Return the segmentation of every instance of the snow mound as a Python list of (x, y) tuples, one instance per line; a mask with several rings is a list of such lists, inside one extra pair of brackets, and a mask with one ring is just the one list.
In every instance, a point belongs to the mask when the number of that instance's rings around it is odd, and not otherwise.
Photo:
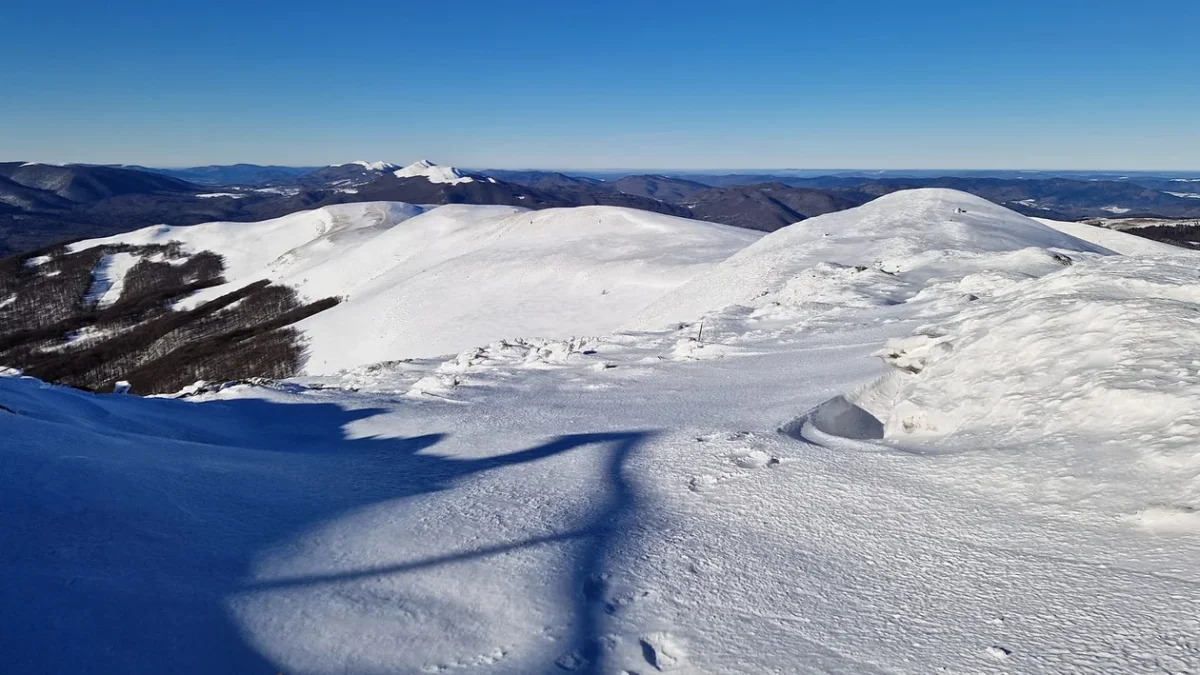
[(106, 243), (161, 244), (178, 240), (189, 253), (210, 250), (226, 257), (225, 284), (201, 291), (181, 303), (188, 308), (264, 278), (296, 288), (308, 300), (337, 296), (343, 303), (296, 324), (309, 338), (308, 374), (323, 374), (382, 361), (452, 354), (507, 337), (538, 336), (553, 340), (613, 331), (658, 298), (761, 237), (753, 231), (623, 208), (597, 206), (532, 212), (509, 206), (449, 205), (429, 209), (402, 203), (375, 202), (331, 206), (257, 223), (213, 223), (184, 227), (160, 226), (72, 245), (74, 251)]
[(883, 422), (883, 438), (889, 443), (935, 453), (994, 447), (1016, 451), (1034, 448), (1063, 472), (1082, 475), (1074, 479), (1138, 494), (1146, 507), (1161, 510), (1166, 503), (1177, 517), (1152, 519), (1177, 525), (1200, 507), (1200, 256), (1184, 253), (1174, 257), (1108, 257), (1082, 262), (1040, 279), (1020, 283), (986, 301), (977, 303), (943, 324), (889, 344), (887, 359), (911, 374), (891, 383), (890, 402), (873, 410)]
[[(1200, 440), (1200, 329), (1200, 273), (1195, 256), (1171, 258), (1110, 257), (1079, 263), (1047, 277), (1022, 283), (986, 302), (975, 305), (933, 332), (900, 344), (895, 352), (924, 357), (910, 368), (920, 372), (903, 389), (886, 426), (889, 438), (950, 437), (972, 433), (995, 434), (1003, 428), (1005, 437), (1017, 441), (1059, 433), (1081, 434), (1099, 440), (1128, 435), (1130, 439), (1165, 426), (1193, 445)], [(1170, 340), (1147, 339), (1156, 335), (1172, 335)]]
[[(750, 305), (773, 294), (818, 265), (831, 263), (852, 268), (873, 269), (891, 276), (903, 275), (914, 294), (930, 279), (945, 277), (961, 278), (976, 269), (989, 267), (995, 253), (1053, 249), (1092, 253), (1109, 253), (1106, 249), (1065, 234), (981, 198), (953, 190), (931, 188), (896, 192), (857, 208), (813, 218), (776, 231), (661, 300), (638, 317), (635, 327), (658, 328), (671, 322), (693, 320), (731, 305)], [(1046, 257), (1030, 251), (1025, 257), (1029, 261)], [(881, 298), (888, 303), (904, 300), (902, 296)]]
[(453, 167), (439, 166), (425, 159), (420, 160), (392, 173), (399, 178), (424, 177), (432, 183), (455, 184), (474, 182), (474, 178)]

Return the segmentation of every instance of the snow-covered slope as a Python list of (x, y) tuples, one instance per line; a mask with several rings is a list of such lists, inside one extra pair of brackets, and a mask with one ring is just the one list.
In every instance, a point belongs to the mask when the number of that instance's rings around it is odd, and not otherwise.
[[(507, 339), (473, 346), (455, 357), (380, 364), (339, 374), (199, 391), (187, 401), (91, 395), (17, 378), (0, 378), (0, 612), (21, 617), (0, 630), (0, 662), (16, 672), (579, 673), (1159, 674), (1200, 672), (1200, 340), (1200, 253), (1117, 255), (959, 193), (917, 190), (772, 234), (668, 296), (704, 322), (613, 333), (586, 340)], [(495, 213), (489, 237), (506, 245), (484, 258), (521, 257), (558, 215)], [(630, 265), (605, 217), (596, 241), (579, 232), (568, 252)], [(615, 226), (631, 247), (650, 228), (673, 234), (678, 222)], [(436, 221), (450, 239), (473, 228), (445, 210)], [(384, 229), (381, 237), (438, 214), (437, 209)], [(686, 228), (701, 251), (716, 237)]]
[(363, 168), (367, 170), (379, 172), (392, 171), (399, 169), (399, 166), (385, 161), (375, 161), (358, 160), (345, 164), (330, 165), (333, 167), (338, 167), (355, 165)]
[[(220, 253), (225, 259), (225, 279), (235, 283), (258, 274), (255, 278), (270, 278), (264, 270), (287, 252), (307, 245), (329, 251), (337, 245), (369, 238), (426, 210), (422, 207), (400, 203), (356, 203), (300, 212), (274, 219), (255, 223), (233, 222), (216, 222), (190, 226), (154, 226), (110, 237), (80, 241), (68, 246), (73, 252), (104, 244), (163, 244), (173, 241), (181, 242), (191, 252), (210, 250)], [(323, 289), (314, 289), (314, 295), (330, 295)]]
[(473, 182), (474, 178), (465, 174), (454, 167), (440, 166), (422, 158), (421, 160), (393, 172), (396, 177), (401, 178), (424, 177), (432, 183), (456, 184)]
[(1036, 221), (1065, 234), (1094, 243), (1121, 255), (1174, 255), (1180, 252), (1179, 247), (1116, 230), (1084, 223), (1059, 221), (1035, 217)]
[(190, 251), (210, 250), (226, 256), (226, 284), (203, 291), (186, 301), (189, 307), (263, 278), (297, 288), (309, 300), (339, 295), (343, 303), (297, 324), (310, 339), (309, 373), (325, 373), (379, 361), (453, 353), (503, 337), (530, 336), (561, 338), (610, 332), (657, 298), (757, 239), (757, 232), (617, 207), (585, 207), (532, 212), (504, 206), (449, 205), (429, 209), (400, 203), (361, 203), (327, 207), (259, 223), (212, 223), (187, 227), (155, 227), (73, 245), (75, 251), (103, 243), (153, 244), (179, 240)]
[(962, 272), (976, 263), (990, 264), (990, 253), (1057, 248), (1075, 251), (1104, 252), (1102, 248), (1057, 231), (979, 197), (952, 190), (931, 188), (892, 193), (860, 207), (809, 219), (770, 234), (706, 274), (681, 287), (644, 312), (636, 324), (654, 328), (672, 321), (697, 319), (705, 313), (731, 305), (749, 303), (779, 288), (819, 262), (864, 267), (893, 276), (902, 270), (909, 284), (922, 283), (929, 278)]

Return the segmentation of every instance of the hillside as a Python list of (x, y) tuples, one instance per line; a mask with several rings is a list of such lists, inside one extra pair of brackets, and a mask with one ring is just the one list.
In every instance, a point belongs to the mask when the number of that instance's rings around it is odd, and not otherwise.
[[(205, 242), (228, 247), (223, 271), (234, 284), (263, 273), (332, 291), (347, 271), (404, 286), (387, 255), (415, 249), (434, 262), (413, 295), (477, 336), (496, 321), (518, 330), (540, 324), (550, 307), (587, 311), (611, 268), (636, 281), (648, 307), (624, 329), (577, 339), (539, 339), (527, 331), (475, 344), (454, 355), (380, 363), (339, 373), (193, 389), (180, 399), (91, 394), (17, 377), (0, 377), (1, 460), (0, 606), (20, 608), (23, 619), (0, 632), (0, 658), (29, 672), (548, 673), (1099, 673), (1195, 672), (1200, 496), (1195, 477), (1200, 445), (1199, 253), (1141, 248), (1150, 243), (1120, 232), (1079, 228), (1080, 239), (971, 195), (918, 189), (765, 235), (617, 209), (527, 212), (492, 206), (486, 219), (463, 218), (471, 208), (359, 205), (299, 214), (271, 224), (200, 226), (171, 258)], [(497, 283), (509, 283), (501, 315), (469, 294)], [(573, 241), (554, 236), (570, 219), (597, 216), (593, 238), (576, 222)], [(649, 287), (656, 267), (675, 271), (673, 290)], [(368, 281), (333, 311), (373, 300)], [(147, 230), (137, 246), (156, 245), (169, 231)], [(407, 325), (372, 305), (381, 326)], [(416, 243), (427, 229), (445, 248)], [(121, 303), (110, 285), (96, 303)], [(687, 233), (687, 245), (660, 247)]]
[(271, 165), (261, 165), (242, 163), (231, 165), (214, 165), (180, 168), (155, 168), (139, 166), (128, 166), (123, 168), (162, 174), (198, 185), (222, 186), (239, 185), (256, 187), (274, 182), (290, 180), (317, 170), (319, 167), (298, 167)]
[(516, 335), (555, 339), (609, 332), (661, 295), (757, 238), (751, 232), (627, 209), (591, 207), (533, 212), (513, 207), (453, 205), (433, 208), (385, 202), (333, 206), (256, 223), (219, 222), (177, 227), (158, 226), (48, 251), (42, 256), (9, 258), (2, 279), (0, 362), (45, 378), (103, 391), (126, 379), (141, 393), (171, 392), (198, 380), (322, 373), (410, 357), (430, 357)]
[(712, 188), (692, 193), (686, 204), (692, 216), (698, 219), (768, 232), (774, 231), (805, 219), (850, 208), (867, 201), (855, 195), (842, 195), (814, 189), (793, 187), (778, 183), (764, 183), (726, 188)]
[[(63, 166), (28, 162), (0, 163), (0, 177), (31, 190), (40, 191), (74, 203), (95, 202), (106, 198), (129, 194), (170, 193), (196, 193), (195, 186), (180, 180), (160, 175), (120, 168), (76, 165)], [(8, 201), (4, 192), (0, 192), (0, 201)]]
[[(358, 161), (295, 174), (261, 183), (253, 176), (253, 167), (229, 167), (231, 175), (246, 175), (251, 183), (203, 187), (151, 172), (124, 168), (72, 165), (65, 167), (25, 163), (0, 164), (0, 255), (31, 251), (53, 244), (84, 238), (102, 237), (156, 224), (189, 225), (220, 220), (244, 222), (268, 219), (323, 206), (374, 201), (398, 201), (423, 204), (509, 205), (535, 209), (593, 205), (619, 206), (688, 217), (688, 209), (650, 198), (621, 193), (607, 188), (597, 189), (576, 187), (546, 191), (423, 161), (404, 167), (384, 162)], [(221, 175), (222, 167), (209, 167), (200, 173), (208, 177)]]
[[(969, 192), (1024, 214), (1057, 220), (1122, 216), (1132, 220), (1158, 219), (1171, 226), (1187, 222), (1172, 220), (1200, 214), (1200, 201), (1186, 191), (1191, 179), (1046, 172), (968, 172), (946, 177), (932, 172), (840, 172), (828, 175), (712, 174), (603, 174), (605, 179), (550, 171), (471, 171), (422, 160), (403, 166), (384, 161), (358, 161), (312, 169), (243, 165), (199, 167), (186, 170), (160, 170), (137, 167), (57, 166), (17, 162), (0, 165), (0, 255), (33, 250), (53, 243), (105, 236), (155, 224), (188, 225), (214, 221), (257, 221), (328, 205), (377, 201), (435, 204), (503, 205), (539, 209), (596, 205), (631, 208), (768, 232), (814, 216), (850, 208), (894, 191), (939, 186)], [(1188, 247), (1196, 237), (1192, 229), (1156, 226), (1137, 229), (1137, 235)], [(207, 187), (183, 182), (167, 176), (193, 176)]]
[(1105, 249), (1064, 234), (982, 199), (951, 190), (925, 189), (887, 195), (858, 208), (804, 221), (770, 234), (703, 275), (673, 291), (643, 313), (638, 324), (651, 327), (678, 320), (695, 320), (710, 312), (732, 305), (767, 305), (777, 294), (814, 303), (866, 302), (873, 305), (904, 301), (923, 289), (927, 280), (941, 276), (966, 277), (975, 272), (977, 264), (1013, 266), (1007, 273), (1043, 273), (1062, 265), (1052, 255), (1032, 251), (1033, 247), (1044, 250), (1056, 247), (1097, 253)]

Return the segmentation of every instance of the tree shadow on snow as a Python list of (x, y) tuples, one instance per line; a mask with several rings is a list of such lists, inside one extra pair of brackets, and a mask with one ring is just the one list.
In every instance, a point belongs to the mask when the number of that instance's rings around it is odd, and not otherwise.
[[(348, 410), (333, 404), (274, 403), (255, 398), (198, 403), (130, 398), (131, 403), (101, 404), (97, 419), (112, 415), (114, 407), (138, 405), (136, 421), (109, 423), (120, 431), (97, 436), (94, 448), (55, 446), (53, 425), (42, 427), (47, 445), (36, 452), (4, 453), (0, 484), (0, 658), (5, 673), (276, 673), (280, 669), (252, 647), (228, 613), (226, 602), (235, 593), (281, 585), (303, 585), (395, 574), (552, 542), (576, 541), (571, 603), (575, 617), (566, 666), (585, 673), (603, 669), (604, 652), (599, 647), (606, 609), (603, 588), (605, 562), (634, 510), (634, 494), (623, 474), (624, 461), (649, 434), (633, 432), (566, 435), (518, 452), (481, 459), (448, 458), (420, 452), (443, 440), (442, 433), (406, 438), (346, 438), (346, 425), (386, 411), (378, 409)], [(370, 569), (246, 585), (250, 567), (265, 546), (287, 540), (357, 508), (450, 488), (466, 477), (556, 455), (586, 446), (608, 448), (605, 473), (596, 480), (605, 497), (579, 527), (549, 536)], [(15, 432), (39, 433), (36, 427)]]

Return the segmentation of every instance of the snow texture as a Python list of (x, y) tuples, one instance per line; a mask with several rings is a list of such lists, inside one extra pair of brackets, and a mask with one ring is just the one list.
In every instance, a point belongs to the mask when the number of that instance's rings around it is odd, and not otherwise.
[(752, 231), (616, 207), (585, 207), (531, 212), (507, 206), (448, 205), (429, 209), (400, 203), (364, 203), (332, 206), (258, 223), (212, 223), (187, 227), (156, 227), (72, 245), (77, 250), (104, 243), (150, 244), (180, 241), (188, 251), (210, 250), (225, 256), (227, 284), (204, 290), (185, 302), (189, 307), (263, 278), (292, 286), (310, 299), (337, 296), (344, 302), (298, 324), (310, 340), (307, 373), (327, 373), (386, 360), (444, 355), (506, 337), (524, 335), (557, 338), (605, 333), (615, 329), (643, 307), (761, 236)]
[[(646, 312), (630, 303), (628, 325), (684, 316), (679, 323), (572, 339), (518, 338), (484, 341), (449, 357), (403, 359), (277, 383), (197, 384), (181, 399), (87, 394), (7, 373), (0, 380), (0, 576), (0, 608), (6, 618), (0, 649), (5, 672), (370, 673), (1049, 673), (1152, 674), (1200, 672), (1200, 325), (1200, 255), (1191, 252), (1114, 255), (1108, 233), (1080, 229), (1079, 239), (959, 192), (923, 190), (892, 194), (860, 209), (814, 218), (767, 236), (673, 290)], [(701, 223), (652, 220), (688, 242), (665, 252), (646, 236), (591, 251), (627, 261), (679, 255), (721, 239)], [(553, 212), (541, 225), (516, 211), (498, 218), (509, 231), (548, 228), (545, 237), (522, 236), (513, 256), (556, 243)], [(507, 310), (535, 320), (546, 311), (543, 297)], [(449, 212), (436, 217), (448, 236), (466, 226)], [(472, 259), (471, 270), (490, 269), (506, 256)], [(412, 225), (435, 211), (391, 213)], [(298, 230), (312, 227), (311, 214), (289, 222)]]

